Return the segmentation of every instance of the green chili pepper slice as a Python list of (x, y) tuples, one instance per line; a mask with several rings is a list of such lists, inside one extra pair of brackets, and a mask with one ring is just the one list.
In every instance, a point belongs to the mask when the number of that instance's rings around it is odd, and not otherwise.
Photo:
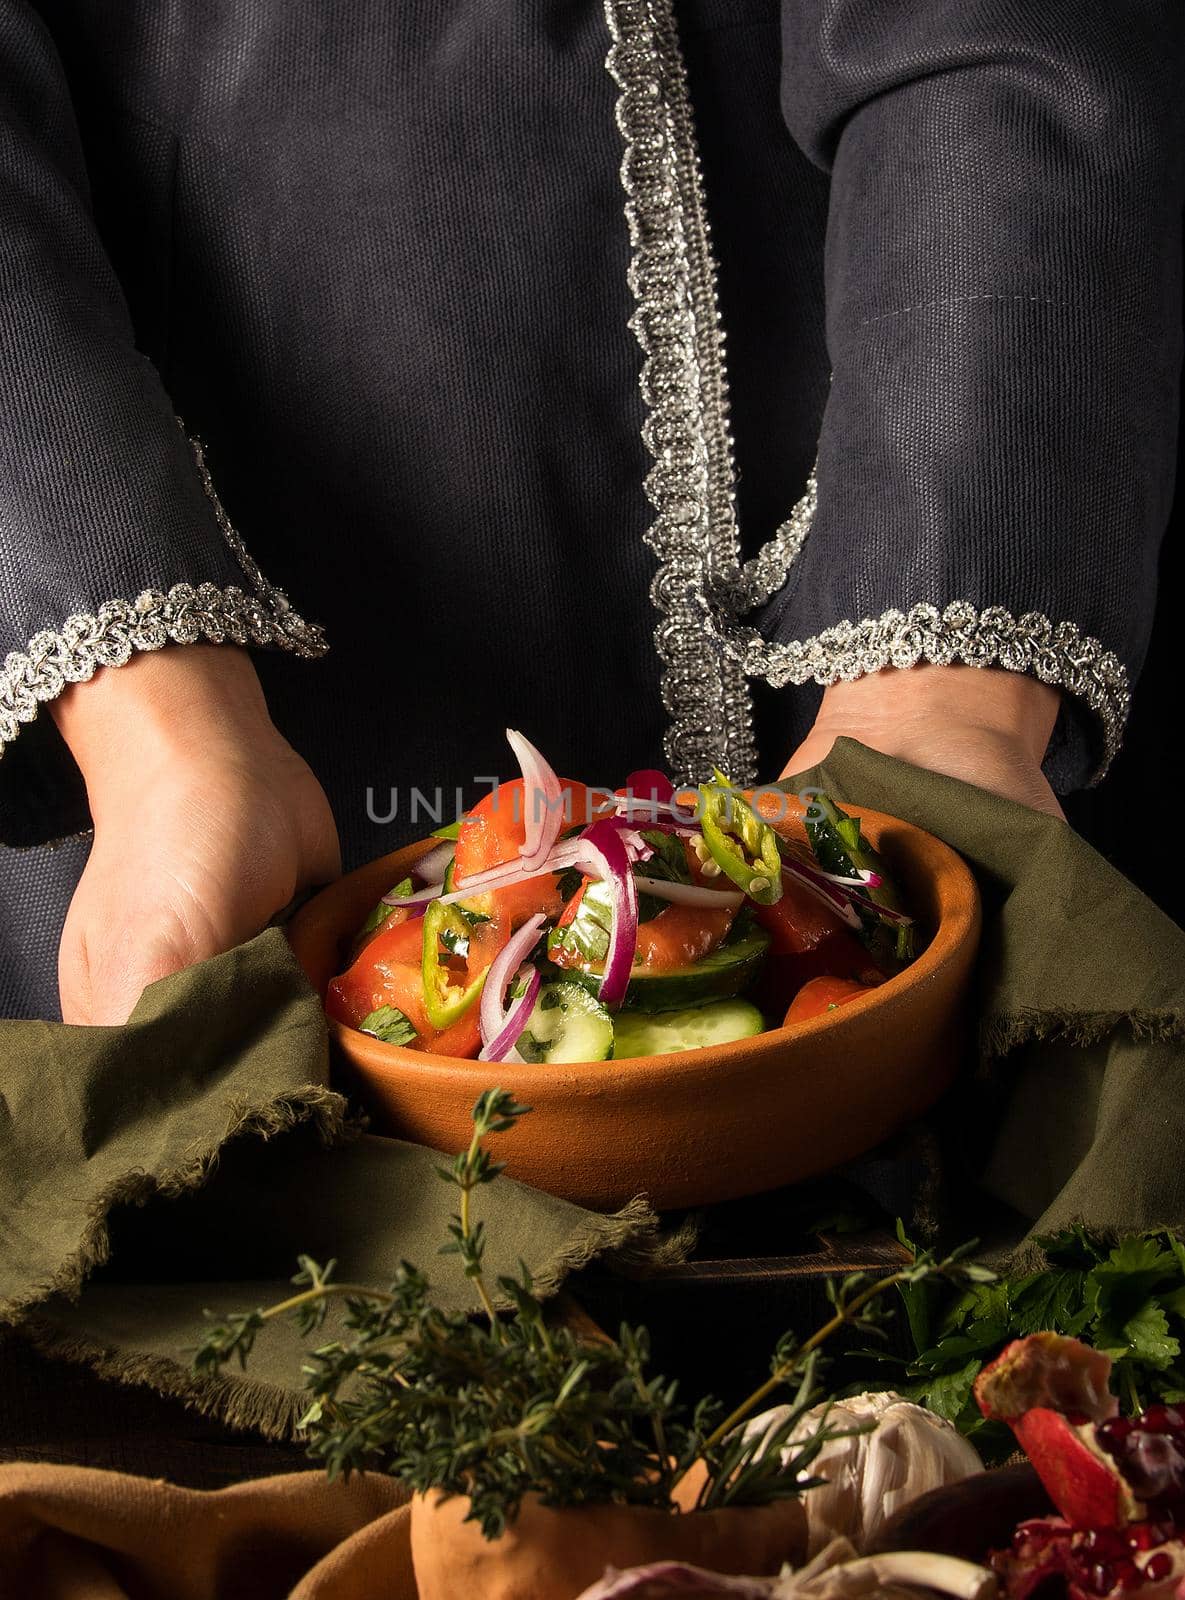
[(714, 782), (700, 786), (700, 826), (705, 844), (712, 858), (731, 881), (757, 903), (765, 905), (776, 903), (783, 894), (781, 860), (776, 832), (759, 817), (717, 768)]
[(425, 912), (422, 951), (422, 978), (426, 1011), (429, 1021), (436, 1030), (443, 1031), (459, 1020), (479, 996), (488, 969), (483, 969), (470, 983), (457, 982), (458, 973), (448, 963), (450, 957), (468, 960), (471, 925), (457, 905), (443, 905), (438, 901), (432, 901)]

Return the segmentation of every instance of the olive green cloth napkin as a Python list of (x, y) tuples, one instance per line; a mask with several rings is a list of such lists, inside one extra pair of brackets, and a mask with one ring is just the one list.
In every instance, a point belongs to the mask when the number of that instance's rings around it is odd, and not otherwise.
[[(206, 1307), (222, 1313), (273, 1303), (287, 1296), (298, 1253), (336, 1259), (341, 1280), (384, 1285), (401, 1258), (428, 1270), (442, 1304), (476, 1304), (454, 1256), (437, 1256), (457, 1194), (436, 1175), (440, 1156), (402, 1141), (359, 1135), (341, 1098), (329, 1090), (326, 1031), (319, 1001), (300, 973), (282, 933), (272, 929), (237, 950), (151, 986), (126, 1028), (71, 1028), (49, 1023), (0, 1020), (0, 1319), (23, 1327), (47, 1350), (91, 1362), (100, 1373), (183, 1396), (230, 1423), (278, 1436), (289, 1432), (299, 1411), (301, 1342), (287, 1320), (268, 1325), (244, 1376), (196, 1380), (187, 1368)], [(646, 1253), (656, 1239), (656, 1218), (642, 1201), (615, 1217), (597, 1215), (503, 1178), (479, 1194), (491, 1276), (513, 1271), (523, 1257), (544, 1293), (553, 1293), (568, 1272), (607, 1251)]]
[(979, 1062), (945, 1104), (941, 1125), (947, 1175), (959, 1204), (960, 1226), (985, 1234), (984, 1198), (1008, 1208), (994, 1234), (1002, 1245), (1083, 1220), (1100, 1229), (1122, 1231), (1185, 1225), (1185, 933), (1066, 824), (962, 783), (911, 767), (844, 738), (818, 768), (783, 785), (791, 791), (815, 783), (843, 803), (862, 804), (916, 823), (956, 847), (975, 871), (983, 901), (984, 921), (978, 972)]
[[(186, 1365), (205, 1306), (224, 1313), (283, 1297), (298, 1253), (337, 1258), (342, 1278), (383, 1284), (400, 1257), (426, 1267), (447, 1304), (472, 1303), (455, 1257), (435, 1254), (454, 1203), (430, 1151), (352, 1130), (343, 1101), (327, 1088), (326, 1036), (319, 1004), (300, 975), (281, 934), (273, 930), (229, 954), (152, 986), (126, 1029), (80, 1029), (35, 1022), (0, 1022), (0, 1318), (24, 1326), (41, 1344), (127, 1381), (147, 1381), (231, 1422), (286, 1434), (299, 1410), (300, 1341), (286, 1322), (262, 1334), (247, 1377), (194, 1380)], [(900, 815), (949, 840), (974, 867), (983, 893), (985, 920), (979, 975), (980, 1057), (945, 1103), (940, 1130), (963, 1227), (1005, 1244), (1079, 1218), (1118, 1230), (1185, 1222), (1185, 935), (1063, 823), (840, 740), (826, 764), (788, 786), (817, 782), (842, 800)], [(574, 1268), (603, 1253), (654, 1250), (656, 1221), (643, 1203), (608, 1219), (505, 1180), (481, 1192), (493, 1274), (525, 1261), (546, 1293)], [(980, 1221), (994, 1205), (994, 1228)]]

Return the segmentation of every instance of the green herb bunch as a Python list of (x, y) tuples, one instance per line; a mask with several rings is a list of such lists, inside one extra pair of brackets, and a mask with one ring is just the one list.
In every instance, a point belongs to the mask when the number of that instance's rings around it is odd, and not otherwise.
[[(568, 1327), (549, 1323), (526, 1268), (489, 1288), (483, 1270), (485, 1228), (472, 1214), (473, 1193), (503, 1170), (482, 1147), (486, 1135), (506, 1133), (527, 1110), (502, 1089), (490, 1089), (474, 1105), (471, 1145), (439, 1174), (460, 1192), (444, 1252), (457, 1254), (484, 1313), (480, 1319), (436, 1307), (425, 1274), (404, 1262), (387, 1290), (335, 1282), (332, 1268), (302, 1257), (294, 1295), (278, 1305), (211, 1324), (194, 1360), (198, 1372), (214, 1373), (233, 1360), (245, 1366), (260, 1328), (280, 1316), (294, 1316), (306, 1337), (322, 1329), (330, 1301), (343, 1299), (345, 1336), (312, 1349), (304, 1372), (312, 1401), (301, 1422), (312, 1455), (325, 1463), (331, 1478), (367, 1469), (398, 1476), (415, 1491), (465, 1495), (487, 1539), (499, 1536), (528, 1492), (552, 1507), (611, 1502), (674, 1509), (673, 1490), (694, 1462), (707, 1464), (697, 1507), (761, 1504), (796, 1495), (811, 1484), (810, 1466), (828, 1440), (865, 1430), (828, 1428), (826, 1409), (808, 1424), (804, 1415), (820, 1398), (823, 1344), (844, 1327), (880, 1335), (891, 1308), (884, 1297), (894, 1288), (916, 1288), (936, 1277), (983, 1286), (993, 1275), (967, 1260), (970, 1247), (943, 1259), (918, 1251), (912, 1262), (878, 1281), (860, 1273), (828, 1286), (833, 1316), (802, 1343), (789, 1333), (777, 1343), (767, 1380), (731, 1413), (712, 1398), (684, 1408), (674, 1383), (648, 1375), (649, 1343), (646, 1331), (622, 1325), (616, 1340), (590, 1338)], [(790, 1410), (774, 1427), (746, 1438), (740, 1425), (763, 1402), (784, 1391)], [(499, 1315), (495, 1296), (510, 1310)]]
[(983, 1420), (971, 1394), (975, 1376), (1006, 1342), (1046, 1329), (1076, 1337), (1113, 1357), (1112, 1385), (1128, 1415), (1137, 1415), (1153, 1403), (1185, 1403), (1185, 1362), (1181, 1361), (1185, 1326), (1185, 1244), (1165, 1231), (1131, 1235), (1112, 1244), (1079, 1225), (1038, 1240), (1048, 1264), (1044, 1269), (970, 1286), (956, 1294), (932, 1282), (903, 1289), (915, 1355), (898, 1390), (952, 1421), (975, 1442), (985, 1459), (1001, 1458), (1016, 1447), (1013, 1438), (1001, 1425)]

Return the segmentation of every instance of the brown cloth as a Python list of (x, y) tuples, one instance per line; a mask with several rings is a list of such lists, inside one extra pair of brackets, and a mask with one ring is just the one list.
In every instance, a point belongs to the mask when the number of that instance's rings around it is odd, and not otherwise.
[(370, 1474), (329, 1485), (321, 1472), (302, 1472), (258, 1480), (215, 1491), (185, 1490), (162, 1481), (88, 1469), (16, 1464), (0, 1468), (0, 1600), (416, 1600), (410, 1553), (410, 1508), (407, 1495), (392, 1479)]

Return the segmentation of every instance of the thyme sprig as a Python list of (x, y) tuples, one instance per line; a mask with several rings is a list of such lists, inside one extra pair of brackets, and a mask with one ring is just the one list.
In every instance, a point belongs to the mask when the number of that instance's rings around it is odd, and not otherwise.
[[(198, 1372), (215, 1373), (234, 1360), (244, 1368), (262, 1328), (279, 1317), (292, 1316), (305, 1337), (322, 1331), (331, 1302), (343, 1301), (342, 1334), (310, 1350), (304, 1371), (311, 1402), (300, 1422), (312, 1456), (323, 1461), (331, 1478), (370, 1469), (400, 1477), (414, 1491), (464, 1495), (486, 1538), (499, 1536), (528, 1492), (555, 1507), (611, 1502), (673, 1510), (675, 1488), (697, 1462), (706, 1466), (696, 1508), (762, 1504), (796, 1495), (815, 1481), (809, 1470), (826, 1442), (862, 1429), (831, 1428), (826, 1405), (820, 1417), (806, 1417), (821, 1395), (822, 1345), (845, 1326), (877, 1333), (890, 1309), (880, 1302), (887, 1291), (938, 1276), (970, 1284), (992, 1276), (966, 1259), (970, 1246), (941, 1260), (926, 1252), (880, 1280), (857, 1274), (829, 1287), (834, 1315), (802, 1343), (789, 1332), (777, 1343), (768, 1378), (731, 1413), (713, 1398), (685, 1407), (673, 1382), (649, 1374), (650, 1343), (646, 1330), (622, 1324), (616, 1339), (591, 1340), (568, 1326), (549, 1324), (527, 1267), (486, 1282), (484, 1224), (474, 1217), (473, 1195), (503, 1170), (482, 1145), (487, 1136), (509, 1132), (529, 1109), (496, 1087), (483, 1093), (473, 1109), (473, 1134), (466, 1150), (438, 1174), (461, 1193), (442, 1252), (456, 1254), (482, 1311), (478, 1316), (438, 1308), (424, 1273), (404, 1261), (386, 1290), (334, 1281), (333, 1268), (302, 1256), (293, 1295), (274, 1306), (211, 1321), (194, 1361)], [(789, 1407), (768, 1429), (742, 1429), (742, 1422), (779, 1390), (789, 1393)]]

